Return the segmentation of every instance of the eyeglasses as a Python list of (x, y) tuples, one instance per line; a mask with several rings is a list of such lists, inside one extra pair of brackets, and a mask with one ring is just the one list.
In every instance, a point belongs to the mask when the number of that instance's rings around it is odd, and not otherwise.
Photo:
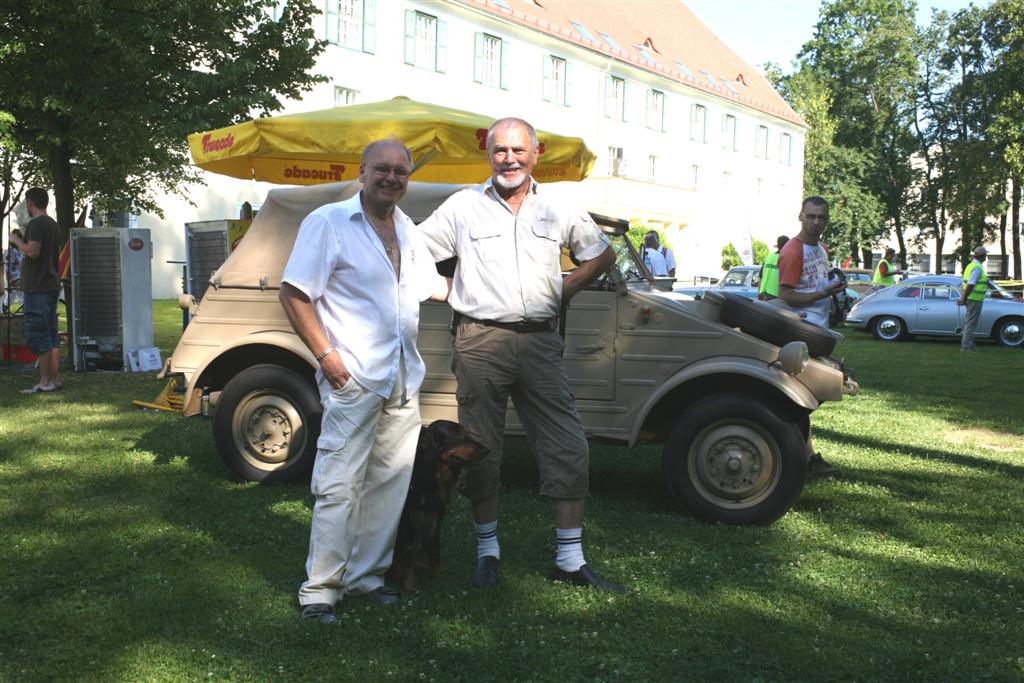
[(392, 173), (399, 179), (404, 179), (408, 177), (410, 171), (406, 168), (397, 166), (393, 167), (384, 165), (373, 166), (371, 170), (377, 175), (385, 177)]

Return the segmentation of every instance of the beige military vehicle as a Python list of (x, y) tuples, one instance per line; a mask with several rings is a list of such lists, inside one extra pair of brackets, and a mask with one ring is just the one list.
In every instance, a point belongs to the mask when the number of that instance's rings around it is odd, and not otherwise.
[[(820, 404), (857, 391), (839, 363), (828, 357), (837, 338), (767, 304), (721, 295), (696, 301), (670, 291), (670, 283), (654, 280), (625, 236), (627, 224), (596, 217), (619, 254), (615, 265), (572, 300), (564, 320), (565, 361), (580, 415), (590, 440), (626, 446), (663, 443), (664, 480), (675, 500), (688, 512), (705, 519), (733, 523), (771, 523), (789, 509), (802, 489), (806, 477), (811, 414)], [(360, 188), (356, 182), (271, 190), (246, 236), (213, 277), (201, 302), (184, 300), (192, 318), (162, 373), (184, 388), (184, 415), (212, 414), (213, 440), (227, 468), (246, 481), (307, 481), (316, 453), (321, 409), (314, 380), (317, 363), (291, 328), (278, 301), (279, 281), (302, 219), (315, 207), (352, 196)], [(457, 419), (456, 384), (451, 371), (451, 311), (447, 304), (423, 303), (418, 344), (428, 369), (421, 393), (422, 420)], [(418, 223), (459, 186), (411, 183), (401, 207)], [(524, 432), (510, 404), (507, 433), (520, 436)]]

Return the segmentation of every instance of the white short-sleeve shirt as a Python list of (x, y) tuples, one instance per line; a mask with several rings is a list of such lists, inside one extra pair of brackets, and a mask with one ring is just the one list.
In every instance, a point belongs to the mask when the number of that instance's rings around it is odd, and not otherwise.
[[(396, 206), (394, 219), (401, 257), (400, 279), (396, 279), (395, 272), (378, 236), (364, 218), (360, 193), (348, 200), (323, 206), (310, 213), (302, 222), (282, 279), (309, 296), (331, 346), (336, 348), (350, 373), (364, 387), (383, 397), (391, 396), (403, 355), (405, 362), (405, 393), (411, 396), (419, 387), (425, 375), (425, 366), (416, 346), (420, 302), (445, 288), (443, 279), (438, 275), (432, 258), (411, 220)], [(323, 377), (318, 369), (317, 381)]]
[(565, 202), (549, 200), (532, 178), (530, 190), (516, 214), (498, 194), (490, 181), (476, 187), (464, 189), (453, 195), (417, 228), (437, 261), (459, 256), (449, 302), (457, 312), (473, 318), (506, 322), (552, 319), (559, 314), (562, 294), (560, 259), (562, 246), (571, 248), (577, 259), (584, 261), (600, 256), (610, 243), (583, 208)]

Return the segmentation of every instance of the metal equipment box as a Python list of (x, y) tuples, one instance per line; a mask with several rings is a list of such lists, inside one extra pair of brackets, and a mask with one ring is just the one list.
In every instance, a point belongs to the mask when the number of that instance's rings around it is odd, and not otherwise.
[(152, 246), (149, 229), (111, 228), (81, 228), (71, 230), (72, 327), (74, 340), (73, 356), (75, 369), (81, 371), (93, 369), (126, 370), (130, 368), (130, 355), (153, 345), (152, 294), (151, 270)]

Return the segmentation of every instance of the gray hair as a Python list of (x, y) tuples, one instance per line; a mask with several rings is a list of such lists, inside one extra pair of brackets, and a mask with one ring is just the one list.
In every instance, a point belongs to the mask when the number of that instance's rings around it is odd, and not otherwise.
[(532, 149), (537, 149), (539, 146), (539, 141), (534, 127), (529, 123), (521, 118), (513, 117), (508, 117), (496, 120), (488, 130), (486, 138), (486, 148), (489, 155), (492, 151), (494, 143), (494, 136), (497, 129), (511, 127), (516, 125), (525, 127), (529, 135)]
[(365, 166), (368, 158), (378, 147), (389, 145), (397, 146), (404, 152), (411, 166), (413, 162), (410, 150), (396, 137), (391, 137), (374, 141), (368, 144), (363, 150), (360, 161), (360, 166)]

